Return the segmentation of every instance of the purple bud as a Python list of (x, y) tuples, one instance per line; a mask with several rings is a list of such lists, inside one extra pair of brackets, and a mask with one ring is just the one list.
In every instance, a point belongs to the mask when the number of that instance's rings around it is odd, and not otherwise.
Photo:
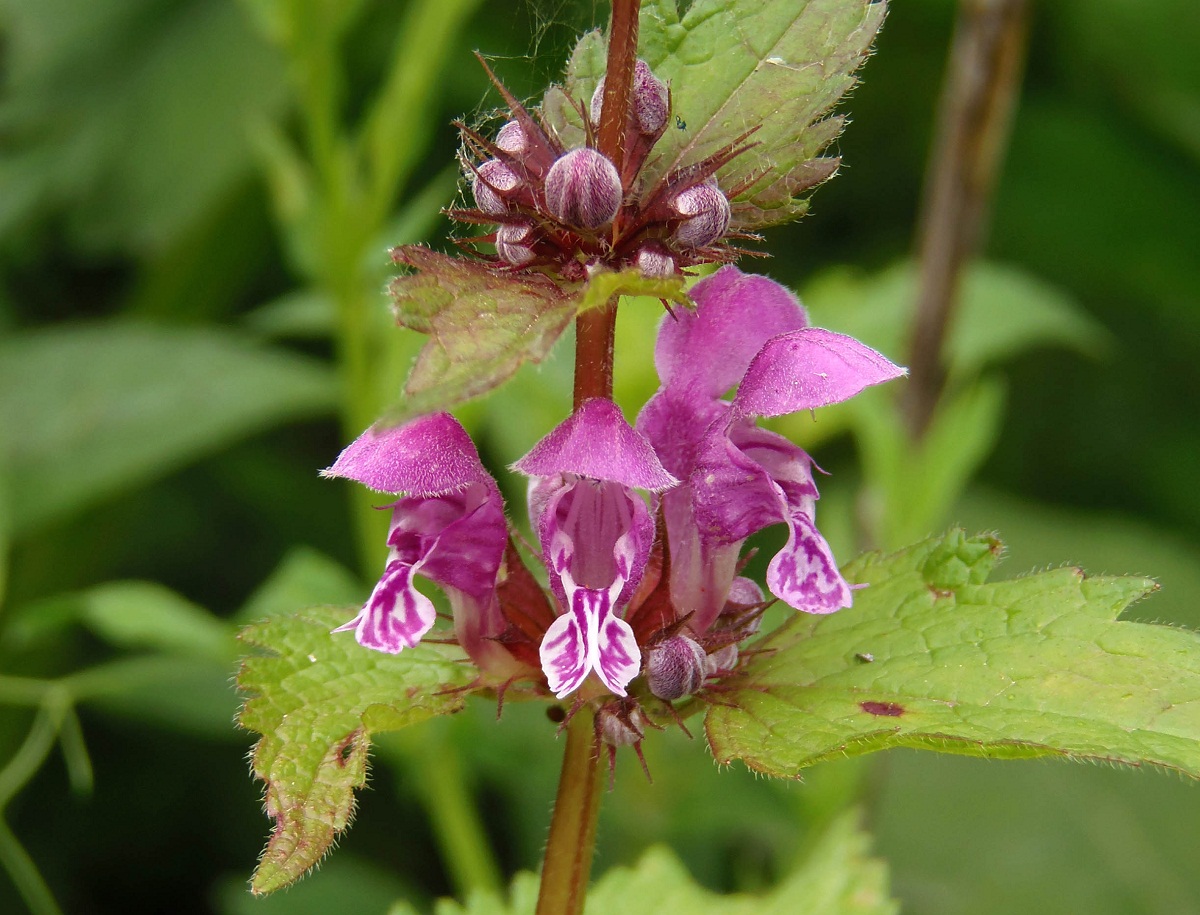
[(490, 215), (502, 215), (508, 211), (508, 205), (502, 195), (512, 191), (520, 184), (520, 177), (498, 158), (486, 161), (480, 165), (472, 182), (472, 192), (479, 210)]
[(495, 141), (495, 146), (506, 152), (516, 155), (524, 152), (528, 147), (528, 138), (519, 122), (513, 120), (505, 123), (497, 134)]
[(668, 116), (668, 93), (665, 85), (655, 77), (650, 68), (644, 61), (639, 59), (636, 64), (634, 73), (632, 106), (639, 127), (642, 133), (651, 135), (657, 134), (665, 126)]
[(677, 194), (672, 202), (673, 209), (684, 219), (676, 229), (674, 235), (675, 240), (685, 248), (701, 248), (720, 239), (729, 227), (731, 212), (729, 202), (714, 180), (690, 187)]
[(495, 243), (498, 255), (508, 263), (518, 267), (524, 266), (533, 260), (535, 255), (530, 243), (534, 242), (534, 237), (532, 227), (526, 224), (505, 224), (498, 226)]
[(645, 667), (647, 680), (651, 693), (661, 699), (670, 701), (690, 695), (700, 688), (706, 674), (706, 653), (698, 643), (688, 637), (676, 635), (648, 648)]
[(674, 275), (676, 265), (674, 259), (663, 245), (654, 242), (650, 242), (643, 245), (638, 249), (635, 260), (635, 264), (642, 274), (649, 278), (665, 278)]
[[(665, 85), (655, 77), (648, 64), (640, 58), (636, 63), (633, 78), (630, 108), (634, 118), (634, 122), (641, 133), (648, 135), (658, 134), (666, 123), (668, 116), (668, 94)], [(590, 116), (593, 124), (599, 124), (601, 118), (603, 94), (606, 80), (602, 78), (593, 95), (590, 105)]]
[(603, 154), (589, 147), (582, 147), (568, 152), (557, 160), (550, 169), (545, 178), (545, 195), (547, 208), (551, 215), (563, 224), (589, 229), (597, 228), (611, 222), (620, 207), (623, 193), (619, 176), (614, 166)]

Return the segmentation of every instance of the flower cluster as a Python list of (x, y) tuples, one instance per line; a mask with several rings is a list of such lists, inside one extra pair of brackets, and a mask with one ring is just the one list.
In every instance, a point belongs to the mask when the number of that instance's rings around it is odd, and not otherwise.
[(723, 241), (730, 228), (732, 207), (714, 177), (720, 168), (749, 147), (736, 142), (701, 161), (669, 172), (650, 187), (641, 186), (642, 166), (668, 126), (671, 110), (669, 90), (640, 59), (634, 68), (624, 145), (625, 155), (620, 169), (594, 146), (601, 119), (604, 79), (585, 111), (580, 103), (587, 145), (570, 149), (505, 91), (511, 117), (490, 140), (463, 125), (465, 167), (476, 207), (450, 211), (460, 221), (497, 225), (494, 233), (476, 240), (494, 243), (497, 262), (510, 268), (549, 269), (566, 280), (581, 279), (590, 265), (635, 266), (646, 276), (665, 278), (694, 263), (731, 261), (739, 252)]
[(633, 697), (676, 701), (737, 668), (739, 644), (755, 631), (765, 593), (739, 572), (744, 542), (754, 533), (777, 522), (788, 526), (787, 544), (770, 560), (765, 585), (772, 596), (801, 612), (828, 613), (851, 606), (852, 594), (815, 522), (817, 493), (810, 456), (788, 440), (757, 425), (757, 420), (845, 401), (866, 387), (900, 376), (904, 371), (853, 338), (810, 326), (796, 297), (774, 281), (727, 266), (692, 287), (695, 308), (664, 316), (654, 355), (661, 386), (631, 426), (612, 400), (588, 399), (512, 467), (529, 478), (528, 507), (549, 586), (549, 597), (535, 585), (510, 539), (499, 491), (463, 428), (447, 413), (424, 416), (398, 428), (367, 430), (326, 472), (394, 495), (385, 572), (358, 616), (345, 625), (365, 647), (394, 653), (416, 644), (435, 624), (433, 604), (413, 586), (416, 575), (440, 585), (451, 604), (457, 640), (493, 685), (523, 679), (559, 698), (615, 696), (601, 725), (609, 743), (639, 741), (644, 718)]

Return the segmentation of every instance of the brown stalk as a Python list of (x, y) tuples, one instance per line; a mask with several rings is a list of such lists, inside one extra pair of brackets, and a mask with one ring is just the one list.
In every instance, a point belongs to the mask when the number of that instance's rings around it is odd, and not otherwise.
[(942, 352), (957, 306), (962, 269), (982, 244), (992, 195), (1000, 172), (1021, 80), (1028, 25), (1028, 0), (961, 0), (938, 114), (936, 134), (927, 174), (918, 233), (917, 255), (919, 267), (917, 307), (910, 347), (910, 380), (906, 391), (905, 414), (913, 439), (922, 437), (935, 411), (946, 378)]

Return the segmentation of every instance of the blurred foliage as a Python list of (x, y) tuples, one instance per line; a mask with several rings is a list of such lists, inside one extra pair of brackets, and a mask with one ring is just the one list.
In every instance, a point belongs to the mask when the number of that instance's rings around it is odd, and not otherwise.
[[(385, 911), (398, 896), (423, 909), (463, 881), (444, 860), (454, 841), (430, 815), (429, 753), (455, 761), (505, 875), (537, 866), (559, 758), (554, 726), (535, 708), (475, 703), (414, 741), (383, 744), (356, 827), (324, 869), (284, 896), (252, 901), (245, 886), (267, 826), (244, 760), (250, 739), (233, 729), (232, 634), (238, 624), (310, 603), (353, 604), (380, 559), (368, 506), (314, 475), (394, 392), (421, 339), (393, 329), (383, 294), (389, 245), (426, 239), (447, 248), (438, 208), (454, 199), (454, 116), (484, 117), (499, 104), (467, 52), (479, 47), (518, 95), (534, 98), (561, 69), (574, 39), (608, 12), (594, 0), (321, 3), (317, 0), (0, 0), (0, 640), (0, 912), (25, 910), (14, 884), (71, 912)], [(1200, 382), (1200, 303), (1195, 252), (1200, 250), (1200, 8), (1191, 0), (1065, 0), (1036, 6), (1027, 78), (983, 265), (970, 275), (957, 329), (953, 388), (925, 454), (904, 450), (886, 393), (858, 409), (788, 420), (826, 470), (820, 521), (841, 554), (921, 536), (950, 521), (1001, 533), (1012, 551), (1002, 575), (1071, 561), (1096, 572), (1154, 574), (1164, 590), (1132, 610), (1135, 618), (1200, 626), (1200, 490), (1194, 484), (1200, 433), (1192, 393)], [(789, 875), (840, 810), (863, 794), (898, 896), (914, 912), (1180, 913), (1200, 907), (1200, 884), (1190, 856), (1200, 804), (1196, 789), (1171, 779), (1077, 767), (886, 755), (881, 765), (829, 762), (798, 784), (715, 769), (702, 746), (675, 733), (646, 742), (653, 783), (623, 754), (602, 817), (598, 874), (663, 841), (712, 890), (763, 891)], [(897, 2), (848, 108), (854, 119), (838, 146), (846, 168), (815, 196), (812, 216), (769, 237), (766, 271), (805, 292), (820, 323), (871, 338), (903, 362), (912, 228), (954, 5), (947, 0)], [(567, 411), (570, 368), (568, 341), (498, 392), (461, 410), (495, 469), (519, 456)], [(654, 300), (636, 300), (620, 317), (617, 389), (631, 418), (653, 389)], [(358, 376), (346, 370), (367, 340)]]

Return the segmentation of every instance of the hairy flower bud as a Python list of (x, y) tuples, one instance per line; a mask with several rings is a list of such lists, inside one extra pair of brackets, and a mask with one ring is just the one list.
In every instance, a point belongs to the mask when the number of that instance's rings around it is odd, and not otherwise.
[(606, 702), (596, 713), (596, 727), (601, 740), (610, 747), (637, 745), (644, 737), (647, 718), (636, 703), (625, 700)]
[(515, 266), (524, 266), (534, 260), (535, 254), (530, 244), (535, 239), (532, 227), (526, 224), (503, 224), (498, 227), (495, 242), (497, 253), (503, 260)]
[(635, 259), (635, 264), (642, 274), (649, 278), (664, 278), (672, 276), (675, 272), (675, 260), (664, 246), (655, 242), (650, 242), (643, 245), (638, 249)]
[(672, 208), (684, 219), (675, 230), (674, 238), (681, 246), (694, 249), (706, 246), (720, 239), (728, 229), (731, 217), (730, 203), (714, 180), (687, 188), (676, 195), (672, 202)]
[(587, 229), (595, 229), (612, 221), (620, 206), (623, 193), (619, 176), (614, 166), (603, 154), (589, 147), (582, 147), (568, 152), (557, 160), (546, 175), (544, 188), (547, 208), (551, 215), (564, 224)]
[(472, 192), (479, 210), (490, 215), (502, 215), (508, 211), (508, 205), (503, 195), (515, 190), (521, 182), (519, 176), (503, 162), (497, 159), (490, 159), (480, 165), (472, 182)]
[(516, 155), (523, 153), (528, 147), (528, 139), (522, 126), (518, 121), (510, 120), (502, 126), (496, 137), (495, 142), (496, 147), (506, 152)]
[(661, 699), (670, 701), (690, 695), (700, 688), (706, 674), (706, 652), (696, 641), (685, 636), (676, 635), (662, 641), (648, 650), (645, 665), (647, 682), (652, 694)]
[[(669, 105), (666, 86), (656, 78), (648, 64), (640, 58), (635, 65), (630, 103), (630, 110), (637, 128), (642, 134), (651, 135), (659, 133), (667, 122)], [(599, 83), (590, 103), (590, 116), (593, 124), (599, 124), (602, 112), (602, 101), (606, 81), (603, 77)]]

